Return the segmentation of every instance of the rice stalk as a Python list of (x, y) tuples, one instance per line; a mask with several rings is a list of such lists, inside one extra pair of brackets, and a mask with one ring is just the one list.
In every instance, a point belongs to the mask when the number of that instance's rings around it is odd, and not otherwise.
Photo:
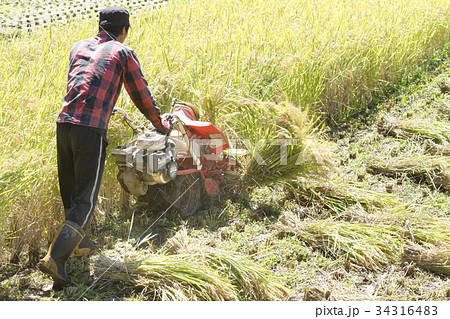
[(425, 199), (421, 197), (408, 199), (381, 192), (380, 194), (386, 194), (390, 201), (384, 201), (384, 205), (373, 206), (368, 206), (361, 202), (350, 203), (342, 208), (339, 214), (335, 215), (334, 219), (373, 225), (377, 227), (381, 227), (395, 232), (401, 236), (406, 243), (407, 240), (421, 244), (431, 244), (450, 243), (450, 226), (448, 218), (449, 209), (447, 197), (443, 195)]
[(289, 291), (284, 285), (280, 283), (279, 279), (267, 270), (257, 265), (253, 262), (239, 255), (224, 251), (216, 250), (211, 250), (200, 254), (205, 258), (209, 265), (215, 267), (223, 273), (228, 275), (236, 289), (242, 297), (243, 300), (284, 300), (289, 296)]
[(419, 182), (425, 182), (436, 189), (450, 190), (450, 158), (445, 156), (418, 156), (414, 157), (410, 157), (406, 159), (402, 158), (396, 158), (385, 160), (380, 160), (375, 164), (368, 165), (367, 172), (375, 174), (382, 174), (395, 177), (405, 175)]
[(320, 133), (315, 120), (310, 117), (308, 113), (290, 105), (277, 105), (273, 103), (268, 103), (248, 101), (243, 101), (236, 107), (240, 112), (230, 113), (224, 120), (225, 130), (230, 137), (234, 147), (247, 149), (250, 155), (241, 163), (244, 169), (242, 180), (248, 184), (261, 183), (280, 182), (291, 179), (295, 176), (313, 171), (320, 175), (326, 176), (334, 167), (330, 153), (324, 142), (320, 140)]
[(328, 209), (332, 212), (337, 215), (345, 213), (348, 207), (355, 205), (360, 205), (369, 211), (395, 206), (400, 204), (398, 197), (388, 193), (375, 191), (362, 187), (346, 183), (338, 179), (329, 179), (319, 178), (306, 175), (290, 181), (285, 185), (300, 202), (306, 202), (308, 204), (317, 204)]
[(385, 266), (398, 260), (402, 252), (402, 244), (401, 237), (393, 231), (378, 227), (360, 223), (352, 223), (340, 221), (326, 220), (319, 221), (309, 220), (300, 220), (291, 213), (286, 213), (275, 226), (277, 230), (292, 234), (300, 238), (314, 248), (321, 250), (326, 254), (338, 259), (347, 260), (352, 263), (370, 270), (377, 270)]
[(280, 283), (280, 279), (275, 276), (269, 271), (259, 266), (250, 260), (238, 254), (218, 249), (205, 249), (205, 246), (198, 242), (190, 240), (185, 227), (181, 227), (174, 236), (168, 239), (164, 247), (171, 252), (183, 255), (190, 255), (198, 261), (200, 260), (209, 267), (216, 269), (222, 274), (230, 279), (233, 285), (239, 293), (240, 298), (246, 300), (282, 300), (287, 298), (289, 292), (287, 288)]
[(410, 205), (401, 205), (379, 213), (380, 224), (387, 228), (397, 232), (404, 240), (404, 242), (411, 242), (423, 245), (431, 244), (434, 245), (450, 245), (450, 224), (447, 218), (441, 218), (427, 213), (413, 206), (407, 207)]
[(392, 136), (396, 138), (410, 139), (411, 138), (419, 138), (426, 141), (428, 139), (439, 144), (445, 144), (450, 142), (450, 124), (442, 122), (432, 122), (415, 119), (407, 120), (398, 119), (391, 116), (384, 116), (379, 121), (377, 125), (378, 131), (381, 134), (387, 136)]
[(211, 269), (194, 264), (190, 262), (190, 256), (182, 255), (154, 255), (149, 258), (137, 261), (121, 262), (114, 262), (107, 258), (100, 256), (96, 261), (94, 265), (96, 273), (103, 274), (103, 280), (112, 280), (127, 284), (131, 287), (141, 287), (143, 294), (155, 300), (175, 300), (179, 301), (186, 300), (237, 300), (238, 297), (231, 284), (228, 278), (221, 276), (216, 272)]
[(401, 239), (403, 243), (411, 242), (421, 245), (450, 245), (450, 224), (446, 216), (436, 216), (430, 213), (429, 206), (439, 205), (438, 200), (427, 203), (413, 203), (413, 202), (401, 204), (399, 203), (395, 206), (368, 211), (360, 205), (349, 206), (345, 212), (334, 218), (337, 220), (342, 220), (354, 223), (359, 223), (387, 230), (396, 233)]
[(286, 300), (290, 291), (271, 272), (259, 266), (245, 257), (231, 252), (209, 249), (205, 250), (203, 246), (189, 245), (185, 238), (186, 230), (180, 230), (174, 237), (181, 238), (179, 243), (176, 239), (168, 242), (168, 248), (178, 249), (176, 254), (153, 254), (142, 258), (140, 251), (133, 251), (128, 253), (125, 260), (116, 263), (104, 256), (99, 256), (94, 264), (95, 272), (99, 274), (104, 273), (102, 281), (107, 282), (111, 280), (124, 283), (132, 288), (137, 287), (141, 288), (143, 295), (159, 300)]
[(433, 155), (442, 156), (450, 156), (450, 143), (445, 143), (442, 145), (437, 144), (430, 140), (426, 140), (424, 144), (424, 151), (429, 154)]
[(408, 243), (405, 247), (403, 259), (408, 262), (413, 262), (419, 267), (425, 270), (435, 273), (442, 274), (448, 276), (450, 275), (450, 245), (431, 245), (423, 246), (416, 244), (412, 243)]

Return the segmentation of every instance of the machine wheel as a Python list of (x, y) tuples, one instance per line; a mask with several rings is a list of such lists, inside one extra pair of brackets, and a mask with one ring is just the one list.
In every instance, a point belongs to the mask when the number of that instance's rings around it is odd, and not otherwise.
[(148, 190), (146, 194), (142, 196), (138, 196), (137, 199), (139, 202), (144, 203), (154, 212), (163, 211), (169, 207), (163, 195), (163, 188), (167, 185), (153, 185), (148, 187)]
[(191, 216), (201, 207), (204, 189), (202, 177), (198, 174), (189, 174), (187, 175), (177, 176), (176, 179), (165, 185), (161, 190), (161, 194), (169, 204), (172, 204), (183, 217)]
[[(173, 207), (179, 212), (182, 217), (192, 216), (202, 205), (202, 200), (204, 197), (204, 181), (200, 174), (189, 174), (187, 175), (177, 176), (175, 180), (163, 185), (155, 185), (149, 186), (146, 194), (136, 198), (139, 202), (147, 204), (149, 208), (155, 211), (162, 211), (168, 208), (173, 203)], [(123, 189), (128, 193), (128, 190), (126, 186), (120, 178), (118, 179)]]

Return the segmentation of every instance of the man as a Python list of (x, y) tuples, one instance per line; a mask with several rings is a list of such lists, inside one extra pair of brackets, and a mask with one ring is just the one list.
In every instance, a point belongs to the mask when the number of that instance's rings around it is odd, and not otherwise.
[(70, 281), (65, 270), (66, 261), (76, 248), (81, 256), (89, 254), (89, 225), (97, 199), (104, 167), (107, 142), (106, 133), (111, 113), (120, 93), (123, 84), (135, 105), (160, 133), (166, 134), (168, 130), (162, 125), (159, 108), (157, 107), (141, 69), (136, 55), (132, 49), (123, 44), (128, 35), (130, 26), (128, 10), (118, 7), (108, 7), (100, 12), (98, 36), (78, 42), (71, 50), (67, 87), (62, 109), (57, 120), (57, 135), (58, 173), (61, 196), (66, 213), (65, 221), (52, 243), (47, 254), (39, 263), (39, 269), (53, 278), (55, 287), (67, 285)]

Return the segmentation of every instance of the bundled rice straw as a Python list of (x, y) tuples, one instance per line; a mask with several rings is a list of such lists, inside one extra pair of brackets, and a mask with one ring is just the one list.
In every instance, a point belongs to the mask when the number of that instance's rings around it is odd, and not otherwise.
[(405, 247), (403, 258), (409, 262), (414, 262), (417, 266), (421, 268), (432, 272), (446, 275), (450, 275), (450, 245), (427, 245), (430, 247), (426, 248), (419, 245), (409, 242)]
[[(309, 179), (301, 178), (286, 185), (288, 186), (294, 195), (306, 198), (310, 201), (316, 201), (336, 213), (344, 213), (349, 205), (361, 205), (367, 209), (378, 209), (390, 207), (400, 204), (396, 196), (383, 192), (374, 191), (363, 187), (359, 187), (335, 180), (328, 180), (324, 181), (319, 179)], [(317, 180), (316, 183), (312, 181)]]
[(222, 276), (211, 269), (206, 269), (193, 264), (187, 261), (187, 256), (177, 255), (166, 256), (162, 255), (155, 255), (150, 258), (138, 261), (124, 262), (115, 262), (107, 258), (99, 257), (94, 265), (96, 273), (103, 274), (103, 280), (109, 280), (121, 282), (132, 287), (141, 287), (144, 295), (151, 297), (155, 300), (238, 300), (238, 296), (236, 292), (233, 288), (228, 278)]
[(382, 174), (390, 176), (399, 176), (406, 175), (409, 177), (419, 181), (424, 181), (436, 188), (440, 188), (444, 190), (450, 190), (450, 173), (449, 169), (450, 165), (450, 160), (448, 157), (428, 156), (420, 156), (413, 158), (401, 159), (381, 160), (375, 165), (373, 164), (367, 167), (367, 172)]
[(429, 154), (433, 155), (446, 156), (450, 156), (450, 143), (445, 143), (442, 145), (437, 144), (430, 140), (426, 140), (424, 144), (424, 151)]
[(396, 138), (400, 138), (407, 139), (417, 137), (425, 140), (430, 139), (434, 142), (439, 144), (448, 143), (450, 142), (450, 125), (445, 123), (439, 122), (431, 123), (413, 119), (411, 120), (403, 120), (395, 118), (391, 116), (385, 116), (380, 119), (377, 125), (378, 131), (381, 134), (385, 136), (392, 136)]
[(313, 247), (320, 249), (326, 253), (336, 258), (343, 258), (355, 264), (371, 270), (381, 269), (381, 267), (397, 260), (402, 252), (402, 244), (400, 236), (394, 232), (384, 228), (378, 228), (363, 224), (355, 224), (347, 222), (328, 220), (319, 221), (309, 220), (300, 220), (291, 213), (285, 213), (280, 219), (281, 222), (276, 225), (277, 229), (284, 232), (293, 234), (299, 237)]
[[(253, 185), (258, 183), (279, 182), (307, 172), (313, 172), (320, 176), (326, 176), (335, 169), (330, 151), (321, 138), (316, 119), (305, 110), (300, 109), (289, 104), (277, 104), (270, 102), (258, 102), (244, 99), (233, 103), (228, 106), (232, 111), (223, 119), (229, 135), (234, 143), (233, 147), (246, 149), (250, 154), (240, 163), (244, 169), (242, 180), (247, 184)], [(240, 112), (235, 112), (237, 107)]]
[(262, 268), (245, 258), (228, 252), (216, 250), (212, 251), (212, 250), (203, 254), (204, 257), (210, 265), (215, 267), (222, 272), (227, 273), (231, 278), (233, 284), (242, 295), (244, 300), (281, 300), (286, 299), (289, 293), (286, 287), (281, 284), (276, 277), (267, 270)]
[(143, 294), (155, 300), (282, 300), (287, 299), (289, 292), (287, 288), (282, 285), (274, 275), (245, 258), (236, 254), (223, 251), (208, 250), (204, 252), (170, 255), (154, 255), (142, 260), (127, 262), (115, 262), (100, 256), (94, 265), (97, 274), (104, 273), (103, 280), (119, 281), (133, 287), (141, 287)]

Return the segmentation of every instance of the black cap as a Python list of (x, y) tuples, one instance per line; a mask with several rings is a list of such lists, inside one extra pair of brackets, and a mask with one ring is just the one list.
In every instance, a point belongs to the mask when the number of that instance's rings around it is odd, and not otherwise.
[(130, 26), (129, 19), (129, 12), (125, 9), (120, 7), (114, 6), (103, 9), (103, 10), (100, 11), (99, 18), (99, 26), (103, 27), (116, 26)]

